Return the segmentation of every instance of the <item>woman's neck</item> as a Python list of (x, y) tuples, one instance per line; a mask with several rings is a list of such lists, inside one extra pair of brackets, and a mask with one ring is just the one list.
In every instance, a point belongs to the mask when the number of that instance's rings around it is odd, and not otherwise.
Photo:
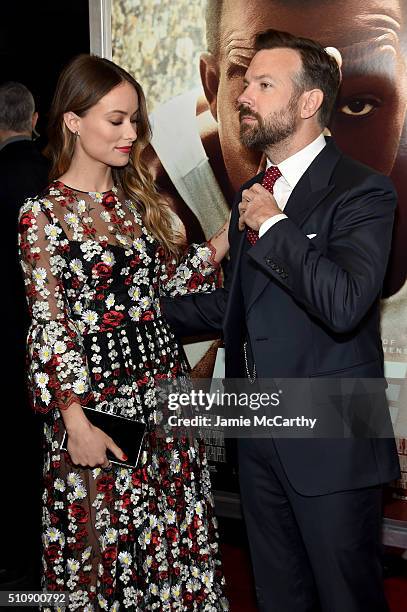
[(104, 192), (110, 190), (113, 185), (113, 181), (111, 167), (104, 164), (90, 167), (89, 165), (77, 164), (73, 162), (67, 171), (57, 179), (63, 183), (74, 189), (87, 192)]

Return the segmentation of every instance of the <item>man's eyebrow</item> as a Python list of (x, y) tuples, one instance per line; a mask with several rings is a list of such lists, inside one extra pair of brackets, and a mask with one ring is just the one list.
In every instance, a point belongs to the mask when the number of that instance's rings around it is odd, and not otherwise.
[(258, 75), (254, 77), (253, 76), (253, 80), (260, 80), (267, 79), (273, 81), (277, 80), (269, 74), (265, 73), (265, 74)]
[[(277, 83), (281, 80), (266, 73), (264, 74), (254, 76), (251, 80), (254, 81), (258, 82), (263, 80), (267, 80), (272, 83)], [(243, 81), (245, 84), (248, 83), (248, 78), (247, 80), (244, 76)]]
[(227, 79), (231, 79), (235, 77), (244, 77), (248, 67), (248, 64), (246, 65), (239, 63), (230, 63), (230, 64), (227, 69), (226, 73)]

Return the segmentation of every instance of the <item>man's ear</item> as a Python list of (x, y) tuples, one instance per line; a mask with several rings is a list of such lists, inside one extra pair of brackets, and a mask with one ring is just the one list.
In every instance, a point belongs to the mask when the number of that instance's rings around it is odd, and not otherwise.
[(36, 110), (33, 114), (32, 119), (32, 131), (34, 131), (35, 130), (38, 119), (38, 113)]
[(74, 113), (70, 111), (65, 113), (64, 114), (64, 122), (67, 128), (74, 134), (80, 131), (80, 118)]
[(305, 91), (302, 95), (301, 112), (301, 116), (304, 120), (312, 117), (318, 112), (322, 105), (324, 96), (322, 91), (319, 89), (312, 89), (314, 90)]
[(219, 84), (219, 70), (218, 63), (214, 56), (210, 53), (205, 53), (201, 55), (200, 62), (200, 70), (201, 80), (209, 107), (212, 115), (217, 122), (217, 96)]

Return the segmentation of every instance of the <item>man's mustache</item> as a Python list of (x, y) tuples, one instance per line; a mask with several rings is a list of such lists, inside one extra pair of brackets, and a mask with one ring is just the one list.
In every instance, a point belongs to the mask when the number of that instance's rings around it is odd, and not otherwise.
[(261, 122), (261, 118), (256, 112), (252, 111), (247, 107), (243, 106), (239, 106), (238, 108), (239, 114), (239, 118), (240, 122), (244, 117), (251, 117), (256, 119)]

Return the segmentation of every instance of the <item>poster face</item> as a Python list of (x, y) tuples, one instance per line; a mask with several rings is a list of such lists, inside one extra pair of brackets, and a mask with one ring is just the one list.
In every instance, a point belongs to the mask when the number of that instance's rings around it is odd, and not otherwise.
[(144, 88), (151, 113), (153, 132), (152, 148), (146, 153), (154, 176), (186, 226), (189, 240), (200, 240), (211, 235), (226, 219), (234, 194), (241, 184), (256, 174), (265, 162), (259, 153), (246, 150), (239, 142), (239, 125), (235, 102), (242, 89), (242, 78), (253, 54), (253, 40), (256, 33), (270, 27), (318, 40), (324, 46), (336, 46), (343, 56), (343, 82), (330, 128), (338, 145), (345, 153), (391, 177), (399, 196), (391, 258), (385, 284), (382, 306), (382, 335), (389, 386), (389, 399), (404, 473), (399, 493), (407, 497), (407, 400), (404, 382), (407, 374), (407, 286), (406, 282), (407, 206), (407, 9), (404, 0), (251, 0), (209, 0), (207, 12), (205, 0), (112, 0), (112, 59), (134, 74)]

